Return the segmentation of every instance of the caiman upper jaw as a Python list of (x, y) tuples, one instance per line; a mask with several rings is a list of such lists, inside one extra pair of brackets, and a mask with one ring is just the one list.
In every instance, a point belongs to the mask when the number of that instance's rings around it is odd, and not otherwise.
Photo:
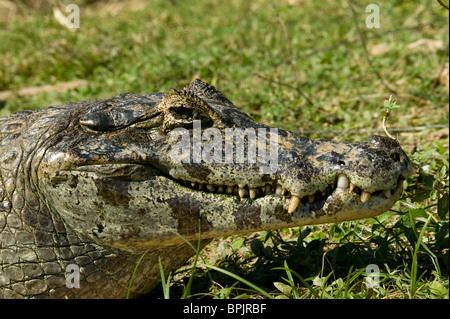
[[(299, 206), (303, 206), (302, 211), (316, 209), (340, 197), (346, 201), (352, 201), (354, 206), (372, 206), (376, 202), (394, 202), (398, 199), (403, 180), (413, 173), (411, 163), (400, 147), (397, 141), (385, 137), (373, 136), (365, 143), (338, 143), (323, 141), (311, 142), (302, 140), (303, 148), (284, 148), (284, 155), (280, 157), (279, 163), (282, 168), (277, 173), (270, 176), (270, 180), (264, 182), (262, 178), (255, 178), (246, 182), (227, 175), (222, 180), (206, 179), (201, 179), (195, 176), (193, 181), (190, 174), (177, 174), (171, 178), (191, 189), (206, 193), (231, 195), (239, 199), (249, 198), (255, 200), (267, 196), (281, 197), (288, 202), (284, 205), (286, 211), (291, 214), (298, 210)], [(248, 174), (257, 175), (257, 169), (247, 169), (238, 165), (238, 170), (246, 170)], [(279, 150), (283, 152), (283, 143), (279, 143)], [(300, 153), (308, 147), (310, 151)], [(351, 196), (342, 196), (346, 194)]]

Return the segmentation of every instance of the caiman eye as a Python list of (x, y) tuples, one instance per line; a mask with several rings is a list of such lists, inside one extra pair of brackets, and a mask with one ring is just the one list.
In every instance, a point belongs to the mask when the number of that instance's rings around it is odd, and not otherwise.
[(179, 119), (186, 119), (195, 118), (194, 114), (195, 115), (197, 115), (197, 112), (194, 112), (194, 110), (189, 108), (179, 107), (174, 107), (170, 109), (170, 113), (172, 114), (174, 118)]
[(168, 129), (181, 128), (192, 129), (194, 121), (199, 121), (200, 125), (202, 129), (212, 127), (214, 123), (212, 119), (208, 115), (201, 112), (195, 109), (181, 106), (172, 107), (168, 110), (172, 118), (169, 120), (166, 119), (165, 127)]

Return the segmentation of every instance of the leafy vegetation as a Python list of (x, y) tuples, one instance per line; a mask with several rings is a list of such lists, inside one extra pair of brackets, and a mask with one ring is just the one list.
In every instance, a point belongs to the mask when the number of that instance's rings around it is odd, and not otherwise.
[[(360, 141), (375, 133), (382, 134), (383, 106), (392, 110), (386, 128), (398, 139), (415, 164), (416, 174), (405, 182), (404, 196), (388, 213), (368, 220), (281, 230), (217, 239), (197, 256), (195, 268), (190, 264), (173, 275), (165, 274), (164, 290), (152, 292), (154, 298), (399, 298), (448, 298), (449, 234), (448, 45), (448, 12), (437, 1), (380, 1), (380, 28), (369, 29), (365, 25), (367, 1), (276, 1), (138, 1), (70, 1), (80, 5), (81, 28), (71, 31), (58, 22), (48, 7), (38, 10), (24, 0), (16, 2), (19, 8), (0, 21), (0, 103), (0, 117), (25, 109), (45, 107), (76, 100), (104, 98), (124, 92), (145, 93), (183, 87), (194, 77), (199, 76), (216, 86), (246, 112), (265, 124), (301, 132), (309, 137)], [(84, 79), (88, 84), (71, 90), (38, 90), (44, 85), (57, 85)], [(391, 94), (400, 107), (393, 103), (382, 104)], [(32, 94), (20, 90), (36, 86)], [(377, 278), (372, 271), (375, 265), (380, 271)]]

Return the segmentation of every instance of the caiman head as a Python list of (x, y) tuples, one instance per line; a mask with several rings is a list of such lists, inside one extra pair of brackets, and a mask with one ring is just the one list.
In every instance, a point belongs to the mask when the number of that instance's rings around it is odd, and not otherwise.
[(261, 230), (342, 221), (372, 217), (388, 210), (400, 198), (404, 179), (412, 173), (412, 165), (397, 141), (386, 137), (372, 136), (364, 143), (348, 143), (325, 140), (311, 140), (286, 131), (259, 124), (243, 113), (211, 85), (196, 79), (183, 90), (143, 95), (123, 94), (111, 99), (90, 101), (76, 111), (62, 132), (54, 136), (41, 158), (38, 170), (39, 191), (51, 207), (59, 212), (69, 225), (82, 234), (102, 244), (130, 250), (155, 245), (178, 243), (182, 241), (175, 233), (179, 233), (188, 239), (196, 239), (200, 228), (204, 238)]

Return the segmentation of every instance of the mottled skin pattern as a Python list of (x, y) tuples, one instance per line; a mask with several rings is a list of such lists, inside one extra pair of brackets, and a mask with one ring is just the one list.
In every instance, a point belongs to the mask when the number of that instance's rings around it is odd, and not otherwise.
[[(136, 262), (145, 250), (150, 249), (139, 267), (132, 289), (132, 296), (146, 293), (160, 283), (159, 257), (167, 272), (177, 269), (193, 255), (193, 251), (177, 236), (175, 231), (195, 243), (200, 223), (204, 245), (214, 237), (262, 230), (356, 219), (371, 217), (388, 210), (402, 194), (402, 180), (412, 173), (411, 163), (396, 141), (385, 137), (373, 136), (365, 143), (348, 143), (304, 138), (280, 129), (276, 141), (278, 147), (276, 171), (262, 174), (259, 154), (256, 163), (182, 163), (173, 160), (169, 154), (177, 140), (168, 135), (176, 127), (186, 128), (193, 134), (193, 120), (200, 120), (202, 129), (213, 127), (223, 132), (225, 128), (268, 128), (243, 113), (213, 87), (196, 79), (182, 91), (173, 91), (169, 94), (156, 93), (144, 95), (122, 94), (111, 99), (77, 102), (35, 111), (25, 111), (0, 120), (0, 298), (124, 298)], [(68, 264), (76, 264), (81, 269), (80, 288), (67, 288), (65, 276)]]

